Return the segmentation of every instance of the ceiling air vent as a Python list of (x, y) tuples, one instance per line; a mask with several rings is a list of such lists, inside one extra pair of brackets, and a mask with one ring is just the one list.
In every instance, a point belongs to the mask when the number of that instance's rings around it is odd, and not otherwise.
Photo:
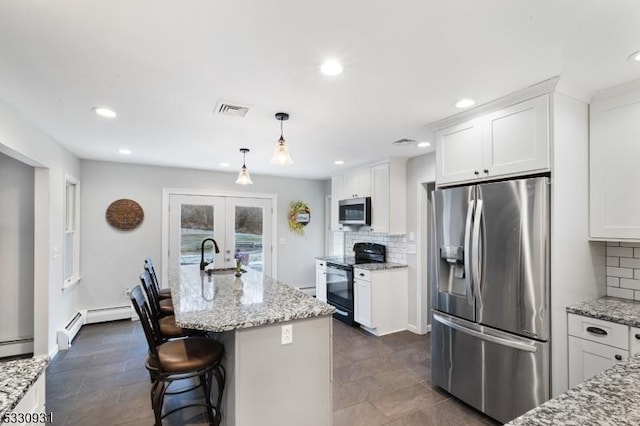
[(217, 105), (215, 109), (215, 113), (222, 115), (238, 117), (244, 117), (249, 110), (250, 106), (237, 103), (230, 102), (224, 101), (220, 101)]
[(398, 140), (391, 143), (394, 145), (401, 146), (412, 145), (417, 144), (418, 141), (414, 140), (415, 139), (402, 138)]

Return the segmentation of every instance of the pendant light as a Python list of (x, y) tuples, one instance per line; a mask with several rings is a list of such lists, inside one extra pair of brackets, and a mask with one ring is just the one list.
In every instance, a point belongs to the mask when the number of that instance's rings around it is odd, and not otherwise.
[(274, 150), (274, 154), (270, 161), (271, 164), (276, 165), (288, 166), (295, 164), (291, 158), (288, 147), (283, 136), (283, 121), (288, 120), (289, 118), (289, 114), (281, 112), (275, 114), (276, 119), (280, 121), (281, 135)]
[(250, 151), (249, 149), (245, 148), (241, 148), (240, 150), (243, 154), (243, 164), (239, 173), (238, 178), (235, 182), (236, 184), (243, 185), (249, 185), (253, 183), (250, 177), (250, 175), (245, 163), (246, 155), (246, 153)]

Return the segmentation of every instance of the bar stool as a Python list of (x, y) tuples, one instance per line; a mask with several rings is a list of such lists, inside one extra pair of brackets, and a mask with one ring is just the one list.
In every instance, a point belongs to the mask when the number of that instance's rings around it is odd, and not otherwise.
[(168, 288), (161, 288), (155, 270), (152, 260), (149, 256), (144, 263), (144, 268), (148, 271), (150, 275), (154, 285), (155, 285), (159, 300), (170, 299), (171, 297), (171, 290)]
[[(189, 337), (156, 344), (158, 338), (154, 333), (149, 305), (145, 299), (142, 290), (138, 284), (131, 292), (131, 301), (140, 319), (149, 348), (149, 354), (145, 366), (152, 376), (152, 385), (150, 395), (156, 426), (161, 426), (163, 418), (177, 411), (190, 407), (201, 406), (206, 408), (209, 422), (219, 426), (222, 416), (220, 409), (225, 383), (225, 371), (221, 363), (224, 351), (224, 346), (215, 340), (199, 337)], [(163, 414), (163, 408), (165, 395), (173, 395), (190, 391), (200, 387), (204, 390), (204, 403), (200, 404), (195, 403), (175, 408)], [(174, 381), (196, 378), (196, 384), (188, 389), (168, 392), (168, 388)], [(211, 394), (214, 376), (217, 384), (217, 397), (215, 406), (211, 400)]]
[(168, 299), (160, 300), (157, 291), (156, 287), (153, 283), (151, 276), (148, 270), (145, 270), (140, 276), (140, 280), (147, 297), (152, 308), (152, 313), (158, 317), (158, 318), (166, 316), (174, 315), (174, 309), (172, 299)]

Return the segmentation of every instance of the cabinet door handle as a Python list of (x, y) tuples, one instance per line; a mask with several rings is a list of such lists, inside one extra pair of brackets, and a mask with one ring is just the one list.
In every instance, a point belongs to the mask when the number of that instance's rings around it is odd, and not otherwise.
[(363, 277), (366, 275), (363, 273), (359, 273), (359, 276)]
[(635, 338), (639, 340), (640, 340), (640, 332), (639, 334), (635, 334)]
[(480, 172), (479, 174), (479, 171), (474, 171), (474, 175), (479, 176)]
[(485, 169), (483, 170), (485, 174), (488, 174), (489, 172), (489, 170), (487, 169)]
[(608, 334), (607, 331), (604, 330), (598, 327), (595, 327), (591, 326), (586, 328), (586, 331), (591, 333), (603, 336), (605, 336)]
[(619, 361), (622, 360), (622, 356), (618, 354), (616, 356), (615, 354), (615, 359)]

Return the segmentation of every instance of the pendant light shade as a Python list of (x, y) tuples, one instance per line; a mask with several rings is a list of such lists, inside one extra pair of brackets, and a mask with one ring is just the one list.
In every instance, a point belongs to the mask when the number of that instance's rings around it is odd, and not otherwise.
[(250, 151), (249, 149), (245, 148), (241, 148), (239, 151), (243, 153), (243, 164), (240, 171), (237, 179), (234, 183), (241, 185), (249, 185), (253, 183), (250, 177), (250, 175), (245, 163), (246, 155), (246, 153)]
[(289, 118), (289, 114), (281, 112), (275, 114), (276, 119), (280, 121), (281, 129), (281, 134), (279, 139), (275, 147), (273, 156), (270, 161), (271, 164), (276, 165), (289, 166), (295, 164), (291, 158), (288, 147), (285, 140), (283, 136), (283, 121), (288, 120)]

